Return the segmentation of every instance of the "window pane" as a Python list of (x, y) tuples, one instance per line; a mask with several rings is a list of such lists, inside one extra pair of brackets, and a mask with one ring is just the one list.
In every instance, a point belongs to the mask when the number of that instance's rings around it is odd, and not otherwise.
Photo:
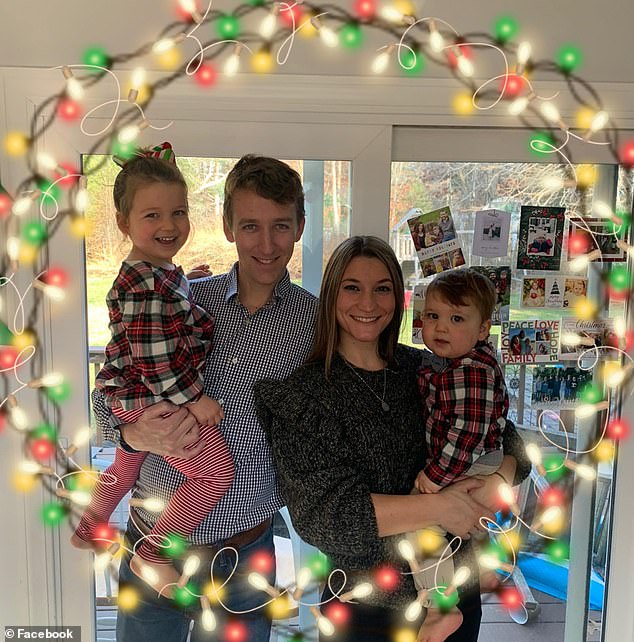
[[(557, 319), (574, 316), (575, 311), (569, 308), (532, 310), (520, 306), (522, 278), (536, 273), (516, 269), (520, 210), (522, 205), (566, 207), (566, 218), (592, 211), (593, 188), (588, 189), (581, 204), (578, 192), (572, 189), (553, 191), (545, 187), (546, 178), (563, 175), (564, 167), (556, 165), (517, 163), (396, 162), (392, 164), (390, 222), (390, 242), (399, 259), (410, 295), (415, 285), (431, 281), (434, 275), (424, 278), (407, 222), (413, 208), (418, 208), (424, 213), (446, 206), (450, 209), (467, 266), (510, 266), (512, 275), (510, 320)], [(578, 427), (571, 404), (564, 410), (560, 401), (567, 395), (574, 399), (582, 383), (581, 375), (568, 368), (576, 362), (556, 363), (544, 374), (539, 366), (513, 365), (504, 367), (511, 404), (509, 418), (522, 425), (531, 439), (539, 445), (544, 455), (564, 453), (566, 445), (571, 450), (567, 458), (574, 461)], [(529, 617), (537, 615), (538, 604), (548, 608), (549, 618), (538, 623), (534, 632), (546, 639), (563, 639), (568, 573), (567, 553), (557, 562), (548, 547), (549, 541), (521, 528), (521, 566), (528, 581), (524, 594)], [(599, 640), (605, 571), (612, 465), (608, 463), (599, 465), (594, 522), (578, 529), (591, 528), (594, 535), (590, 590), (590, 622), (588, 640)], [(508, 257), (484, 258), (472, 254), (475, 212), (484, 209), (500, 209), (512, 214)], [(525, 482), (520, 493), (522, 516), (529, 524), (540, 507), (534, 499), (550, 482), (538, 474), (533, 482)], [(514, 622), (487, 622), (486, 605), (482, 628), (485, 639), (513, 639)], [(631, 185), (628, 192), (623, 173), (619, 186), (619, 201), (623, 209), (629, 209), (631, 202)], [(571, 274), (567, 268), (567, 245), (568, 231), (565, 227), (561, 269), (557, 272), (542, 272), (537, 275)], [(412, 306), (410, 301), (407, 321), (402, 330), (401, 341), (412, 345)], [(568, 545), (575, 545), (568, 526), (556, 535), (555, 541)], [(537, 402), (545, 398), (554, 403), (547, 414)], [(561, 482), (568, 499), (572, 497), (571, 483)], [(592, 371), (582, 373), (587, 381), (592, 381)], [(609, 316), (617, 316), (620, 311), (613, 306)], [(499, 334), (500, 326), (492, 326), (492, 334)], [(591, 272), (587, 278), (601, 280)], [(540, 419), (543, 435), (537, 430)]]

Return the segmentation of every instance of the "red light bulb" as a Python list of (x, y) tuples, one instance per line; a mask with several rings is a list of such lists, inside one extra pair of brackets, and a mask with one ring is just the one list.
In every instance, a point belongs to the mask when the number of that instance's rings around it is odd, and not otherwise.
[(339, 602), (332, 602), (324, 608), (324, 615), (336, 626), (346, 625), (350, 617), (350, 610), (348, 606)]
[(606, 429), (606, 437), (618, 441), (626, 438), (629, 436), (630, 430), (629, 426), (624, 420), (620, 419), (616, 419), (609, 422)]
[(10, 213), (12, 205), (12, 201), (8, 194), (4, 193), (0, 193), (0, 219), (4, 218), (4, 217)]
[(60, 100), (57, 107), (57, 113), (60, 119), (67, 121), (73, 121), (79, 118), (81, 114), (81, 107), (77, 102), (68, 98)]
[(588, 235), (582, 232), (581, 233), (577, 232), (570, 235), (569, 240), (569, 244), (568, 246), (570, 254), (576, 255), (583, 254), (587, 252), (589, 248), (589, 239)]
[(194, 75), (195, 80), (197, 84), (203, 87), (208, 87), (212, 86), (216, 83), (218, 74), (216, 68), (212, 65), (207, 63), (203, 63), (199, 68)]
[(40, 462), (48, 461), (55, 451), (55, 444), (46, 439), (35, 439), (30, 444), (30, 450), (34, 458)]
[(284, 23), (287, 27), (297, 29), (300, 23), (302, 15), (301, 5), (295, 4), (288, 8), (282, 5), (279, 15), (280, 20)]
[(564, 502), (564, 495), (563, 491), (559, 488), (554, 486), (549, 486), (544, 492), (540, 494), (540, 498), (544, 505), (548, 507), (553, 506), (561, 506)]
[(387, 565), (383, 565), (376, 570), (374, 574), (374, 580), (378, 587), (386, 591), (391, 591), (395, 589), (399, 583), (400, 579), (398, 571), (394, 567)]
[(57, 286), (62, 288), (68, 285), (69, 279), (67, 273), (62, 268), (56, 267), (50, 267), (47, 271), (42, 277), (42, 281), (49, 285)]
[(102, 523), (95, 527), (92, 534), (92, 538), (99, 547), (103, 546), (104, 548), (110, 545), (115, 539), (115, 529), (107, 523)]
[(520, 592), (516, 589), (512, 588), (508, 588), (501, 591), (500, 596), (502, 602), (506, 607), (507, 609), (512, 610), (516, 609), (523, 604), (522, 598)]
[(627, 141), (620, 147), (619, 153), (619, 158), (621, 163), (627, 167), (634, 167), (634, 139)]
[[(456, 68), (458, 63), (458, 58), (453, 49), (449, 47), (446, 52), (448, 63), (451, 68)], [(463, 45), (457, 48), (464, 57), (469, 60), (473, 60), (473, 52), (471, 48), (467, 45), (462, 44)], [(456, 44), (461, 44), (460, 41)]]
[(75, 185), (80, 177), (76, 176), (80, 173), (76, 167), (69, 163), (63, 163), (58, 164), (64, 171), (65, 173), (55, 172), (55, 178), (58, 180), (57, 185), (61, 186), (64, 189), (69, 189)]
[(513, 99), (519, 96), (524, 91), (524, 77), (516, 74), (508, 74), (506, 77), (506, 86), (504, 83), (504, 78), (501, 79), (501, 83), (500, 90), (504, 92), (504, 98)]
[(246, 642), (248, 633), (246, 626), (241, 622), (234, 621), (227, 624), (224, 631), (224, 638), (225, 642)]
[(360, 19), (365, 20), (371, 19), (375, 16), (377, 7), (376, 6), (376, 2), (373, 0), (356, 0), (354, 7), (354, 11)]
[(19, 354), (16, 348), (7, 346), (0, 348), (0, 370), (6, 370), (10, 369), (14, 367)]
[(251, 556), (250, 564), (253, 570), (264, 575), (270, 573), (273, 569), (274, 565), (274, 561), (272, 557), (268, 552), (264, 551), (260, 551)]

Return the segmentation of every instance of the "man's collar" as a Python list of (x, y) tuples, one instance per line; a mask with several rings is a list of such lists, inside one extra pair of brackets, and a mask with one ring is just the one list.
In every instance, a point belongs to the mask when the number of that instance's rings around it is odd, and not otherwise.
[[(239, 262), (235, 262), (227, 275), (227, 290), (225, 296), (225, 301), (229, 301), (233, 297), (238, 295), (238, 280)], [(274, 299), (285, 299), (290, 293), (292, 284), (289, 275), (288, 270), (285, 270), (284, 274), (280, 280), (274, 287), (273, 296)]]

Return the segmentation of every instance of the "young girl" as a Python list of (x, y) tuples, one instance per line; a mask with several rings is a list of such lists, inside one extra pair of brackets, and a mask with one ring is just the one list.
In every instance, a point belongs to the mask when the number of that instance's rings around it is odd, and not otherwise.
[[(131, 568), (139, 577), (157, 577), (151, 584), (162, 594), (172, 596), (171, 583), (178, 581), (179, 575), (168, 559), (160, 554), (166, 535), (175, 534), (188, 537), (231, 486), (235, 474), (232, 459), (222, 436), (216, 426), (224, 417), (219, 402), (204, 395), (201, 371), (212, 340), (214, 319), (193, 303), (187, 280), (180, 267), (173, 266), (172, 259), (185, 243), (190, 232), (186, 183), (176, 165), (171, 145), (164, 144), (125, 163), (116, 179), (113, 192), (118, 227), (132, 241), (132, 249), (123, 263), (107, 297), (112, 337), (106, 348), (106, 363), (97, 376), (96, 387), (102, 390), (114, 414), (127, 423), (134, 422), (146, 407), (165, 399), (179, 405), (185, 404), (201, 425), (200, 438), (206, 445), (202, 452), (188, 460), (166, 457), (166, 461), (187, 477), (162, 513), (148, 537), (144, 538), (131, 561)], [(99, 527), (105, 524), (124, 495), (133, 487), (146, 454), (117, 448), (114, 462), (98, 479), (90, 505), (81, 519), (71, 540), (78, 548), (92, 548), (99, 544)]]

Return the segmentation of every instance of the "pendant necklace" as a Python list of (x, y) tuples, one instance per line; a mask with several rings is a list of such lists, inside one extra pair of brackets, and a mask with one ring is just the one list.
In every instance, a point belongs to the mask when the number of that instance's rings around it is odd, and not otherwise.
[(384, 412), (390, 412), (390, 405), (385, 401), (386, 387), (386, 368), (383, 369), (383, 389), (382, 394), (380, 397), (374, 390), (357, 371), (355, 367), (350, 364), (346, 359), (342, 357), (343, 361), (348, 367), (359, 379), (372, 393), (381, 404), (381, 407)]

